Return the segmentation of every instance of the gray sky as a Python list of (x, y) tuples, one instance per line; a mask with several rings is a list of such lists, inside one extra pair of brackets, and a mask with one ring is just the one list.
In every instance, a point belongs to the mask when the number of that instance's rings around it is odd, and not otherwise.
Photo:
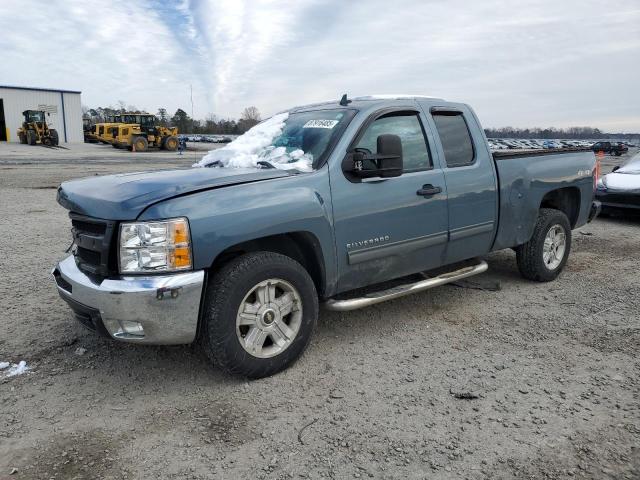
[(236, 117), (245, 106), (256, 105), (265, 117), (287, 107), (349, 95), (404, 93), (429, 95), (472, 104), (486, 127), (513, 126), (592, 126), (611, 131), (640, 132), (640, 1), (632, 0), (419, 1), (397, 0), (346, 1), (342, 0), (250, 1), (185, 0), (169, 2), (144, 0), (95, 2), (83, 0), (3, 0), (0, 12), (0, 84), (52, 87), (83, 90), (83, 103), (88, 106), (116, 106), (119, 100), (154, 113), (163, 106), (172, 114), (179, 106), (190, 113), (189, 84), (193, 85), (194, 117), (203, 118), (208, 114)]

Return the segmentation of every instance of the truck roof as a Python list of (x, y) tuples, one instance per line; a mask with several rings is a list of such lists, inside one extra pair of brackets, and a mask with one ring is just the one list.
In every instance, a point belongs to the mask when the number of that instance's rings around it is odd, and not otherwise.
[[(444, 99), (437, 97), (423, 95), (403, 94), (376, 94), (350, 98), (347, 107), (366, 107), (372, 102), (382, 102), (390, 100), (409, 100), (426, 99), (444, 101)], [(288, 111), (299, 111), (317, 107), (330, 106), (341, 107), (339, 98), (338, 99), (330, 100), (311, 104), (301, 105), (285, 110)]]

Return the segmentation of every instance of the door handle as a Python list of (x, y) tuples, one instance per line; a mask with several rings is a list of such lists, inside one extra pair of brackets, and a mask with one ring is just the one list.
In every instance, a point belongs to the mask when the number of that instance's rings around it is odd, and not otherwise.
[(430, 184), (427, 184), (417, 191), (417, 195), (425, 197), (432, 196), (434, 195), (442, 192), (442, 188), (437, 186), (434, 187), (434, 186)]

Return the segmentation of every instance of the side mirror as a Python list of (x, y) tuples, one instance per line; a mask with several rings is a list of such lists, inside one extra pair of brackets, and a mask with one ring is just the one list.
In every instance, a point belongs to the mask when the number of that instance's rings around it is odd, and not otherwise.
[(378, 177), (387, 178), (401, 176), (403, 168), (402, 144), (399, 136), (391, 134), (385, 134), (377, 137), (377, 153), (373, 154), (359, 150), (355, 151), (351, 153), (353, 164), (350, 173), (359, 178), (367, 178)]

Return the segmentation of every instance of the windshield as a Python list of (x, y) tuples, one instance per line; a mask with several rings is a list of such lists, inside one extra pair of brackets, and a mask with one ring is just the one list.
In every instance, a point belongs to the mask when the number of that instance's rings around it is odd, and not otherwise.
[(40, 111), (32, 111), (28, 113), (28, 121), (31, 122), (43, 122), (44, 120), (44, 112)]
[(140, 125), (144, 127), (154, 126), (155, 120), (155, 116), (151, 115), (142, 115), (140, 118)]
[(307, 172), (313, 170), (328, 151), (329, 146), (353, 116), (353, 111), (346, 109), (332, 109), (278, 114), (257, 125), (224, 147), (209, 152), (201, 161), (194, 165), (199, 167), (210, 166), (237, 168), (266, 168), (295, 169)]

